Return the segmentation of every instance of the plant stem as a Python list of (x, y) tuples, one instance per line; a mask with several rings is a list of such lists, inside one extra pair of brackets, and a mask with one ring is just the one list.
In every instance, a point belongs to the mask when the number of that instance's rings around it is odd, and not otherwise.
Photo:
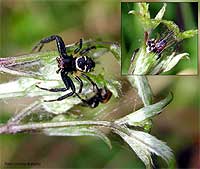
[(39, 101), (37, 101), (35, 102), (26, 108), (21, 111), (21, 112), (17, 114), (8, 121), (8, 123), (13, 123), (17, 124), (23, 119), (27, 116), (29, 115), (35, 110), (39, 107), (41, 102)]
[(151, 105), (153, 100), (153, 93), (149, 84), (148, 80), (146, 76), (128, 76), (128, 79), (133, 87), (137, 89), (138, 93), (138, 94), (142, 100), (142, 101), (145, 107), (146, 106)]
[(91, 126), (102, 127), (106, 127), (115, 130), (122, 130), (128, 134), (126, 130), (113, 122), (105, 121), (70, 121), (66, 122), (54, 122), (40, 123), (22, 124), (17, 124), (9, 123), (0, 127), (0, 134), (4, 133), (5, 134), (14, 134), (20, 132), (28, 131), (33, 130), (39, 130), (49, 128), (57, 128), (64, 127), (81, 126)]

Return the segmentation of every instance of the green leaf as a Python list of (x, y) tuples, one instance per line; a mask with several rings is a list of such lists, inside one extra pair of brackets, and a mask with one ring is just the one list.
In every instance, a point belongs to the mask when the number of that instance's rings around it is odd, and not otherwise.
[(118, 63), (121, 63), (121, 48), (119, 44), (115, 43), (114, 43), (110, 45), (109, 49), (115, 57), (117, 59)]
[(145, 31), (149, 32), (152, 28), (152, 24), (151, 19), (146, 17), (140, 13), (133, 10), (131, 10), (131, 12), (130, 10), (128, 14), (133, 14), (139, 18), (139, 20), (141, 23), (144, 29), (144, 31)]
[(144, 106), (148, 106), (148, 105), (152, 104), (152, 100), (153, 94), (151, 88), (147, 79), (145, 76), (128, 76), (128, 80), (130, 81), (131, 85), (137, 89), (138, 93), (138, 94), (142, 100), (144, 104)]
[(171, 53), (173, 54), (164, 57), (155, 67), (151, 72), (151, 74), (158, 74), (169, 71), (174, 67), (175, 67), (178, 62), (185, 57), (187, 59), (189, 59), (188, 55), (189, 57), (189, 54), (188, 53), (184, 53), (175, 55), (175, 52)]
[[(152, 104), (153, 94), (147, 78), (145, 77), (147, 76), (128, 76), (128, 80), (130, 81), (131, 85), (137, 89), (138, 94), (142, 101), (144, 105), (144, 106), (148, 106), (148, 105)], [(149, 132), (152, 125), (152, 124), (151, 120), (148, 119), (144, 121), (141, 126), (143, 126), (146, 132), (148, 130)]]
[[(58, 102), (43, 102), (41, 103), (42, 109), (43, 107), (45, 111), (49, 113), (58, 114), (66, 113), (69, 110), (74, 106), (82, 102), (81, 101), (81, 100), (76, 97), (70, 97), (68, 98)], [(43, 96), (43, 99), (46, 100), (57, 98), (60, 96), (61, 96), (61, 94), (59, 95), (57, 95), (52, 97), (52, 95), (47, 96)], [(63, 95), (65, 94), (62, 94), (62, 96)]]
[[(42, 97), (41, 100), (47, 100), (60, 97), (61, 96), (65, 94), (67, 93), (65, 92), (51, 92), (43, 90), (40, 89), (36, 87), (36, 84), (43, 87), (48, 88), (62, 87), (64, 86), (61, 80), (60, 79), (56, 81), (47, 81), (39, 80), (32, 78), (19, 78), (18, 80), (9, 82), (8, 83), (0, 84), (0, 99), (3, 99), (17, 97), (38, 97), (38, 96)], [(76, 97), (71, 97), (59, 102), (42, 102), (41, 105), (46, 111), (51, 113), (58, 114), (65, 112), (71, 108), (75, 105), (79, 104), (82, 101)], [(74, 82), (77, 88), (79, 84), (76, 82)], [(93, 91), (92, 90), (88, 91), (87, 90), (87, 94)], [(86, 90), (85, 88), (82, 93), (86, 93)], [(57, 76), (59, 75), (54, 75)]]
[(162, 73), (165, 68), (175, 55), (175, 52), (172, 53), (172, 54), (162, 58), (161, 59), (160, 61), (151, 72), (150, 74), (158, 74)]
[(149, 4), (145, 3), (138, 3), (139, 10), (140, 14), (146, 18), (149, 18), (150, 20), (150, 14), (148, 8), (149, 10)]
[(129, 68), (129, 74), (140, 75), (145, 75), (149, 74), (149, 72), (153, 69), (156, 64), (157, 64), (158, 60), (156, 59), (157, 57), (153, 52), (147, 53), (146, 50), (146, 46), (143, 46), (138, 52), (135, 57), (134, 61)]
[(102, 132), (98, 129), (94, 127), (78, 126), (74, 126), (72, 127), (67, 127), (53, 128), (43, 129), (44, 134), (51, 136), (93, 136), (101, 138), (108, 146), (111, 150), (112, 146), (111, 143), (107, 136)]
[(0, 84), (0, 99), (2, 99), (14, 97), (22, 97), (27, 96), (32, 97), (41, 95), (41, 93), (37, 92), (34, 90), (36, 82), (36, 80), (31, 78), (20, 78), (19, 80), (13, 81), (6, 83)]
[(136, 10), (132, 10), (127, 13), (129, 14), (140, 15), (139, 12), (134, 11)]
[(178, 37), (177, 37), (179, 41), (185, 39), (190, 38), (198, 34), (198, 30), (190, 30), (186, 31), (179, 33)]
[(180, 30), (178, 26), (179, 25), (177, 25), (172, 21), (165, 20), (161, 20), (161, 24), (162, 23), (167, 26), (167, 28), (171, 31), (173, 31), (174, 35), (178, 37), (179, 36)]
[(148, 8), (149, 10), (149, 4), (145, 3), (138, 3), (139, 8), (139, 12), (137, 12), (133, 10), (129, 11), (129, 14), (133, 14), (137, 16), (142, 24), (143, 25), (144, 31), (149, 32), (153, 29), (155, 29), (160, 23), (163, 16), (164, 15), (167, 4), (165, 2), (163, 6), (157, 14), (155, 18), (156, 19), (152, 19), (151, 20), (150, 15)]
[(185, 58), (189, 59), (188, 55), (189, 57), (189, 54), (187, 53), (183, 53), (181, 54), (176, 55), (170, 60), (168, 60), (170, 61), (166, 63), (168, 64), (165, 63), (163, 71), (164, 72), (170, 71), (174, 66), (175, 68), (175, 66), (180, 60), (181, 59), (185, 57)]
[(145, 164), (146, 168), (152, 168), (153, 164), (152, 157), (151, 159), (151, 154), (157, 154), (155, 155), (162, 157), (168, 164), (173, 158), (173, 154), (171, 149), (163, 142), (159, 140), (153, 136), (147, 133), (140, 131), (131, 130), (127, 128), (125, 129), (129, 131), (126, 133), (119, 131), (115, 131), (116, 133), (122, 137), (122, 138), (132, 149), (143, 162)]
[(154, 116), (158, 114), (172, 101), (173, 97), (172, 93), (170, 93), (166, 98), (162, 100), (157, 103), (144, 107), (124, 117), (119, 119), (120, 120), (115, 121), (116, 123), (121, 125), (123, 124), (127, 124), (131, 126), (143, 126), (143, 121), (153, 117)]
[[(44, 134), (51, 136), (92, 136), (99, 137), (101, 139), (107, 144), (110, 149), (112, 148), (111, 143), (107, 136), (100, 130), (97, 128), (90, 126), (84, 126), (76, 125), (78, 126), (61, 127), (57, 128), (53, 128), (43, 129)], [(52, 122), (60, 122), (71, 121), (78, 120), (76, 119), (80, 117), (78, 117), (71, 115), (59, 115), (54, 118), (53, 118)]]
[(167, 4), (165, 2), (163, 6), (164, 7), (162, 7), (155, 17), (155, 20), (161, 20), (163, 18), (166, 8)]
[(154, 29), (160, 24), (165, 12), (167, 4), (165, 2), (163, 6), (164, 7), (162, 7), (153, 20), (152, 18), (151, 20), (152, 24), (152, 29), (151, 27), (152, 31)]

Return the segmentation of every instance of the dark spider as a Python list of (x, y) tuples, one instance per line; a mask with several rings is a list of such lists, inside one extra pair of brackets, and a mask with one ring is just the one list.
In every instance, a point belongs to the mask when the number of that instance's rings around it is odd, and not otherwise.
[(63, 92), (70, 89), (71, 87), (71, 92), (56, 99), (50, 100), (45, 100), (49, 102), (55, 101), (59, 101), (71, 96), (75, 93), (76, 93), (75, 85), (71, 79), (68, 75), (70, 73), (75, 75), (75, 79), (80, 83), (79, 93), (83, 92), (82, 91), (83, 83), (80, 77), (78, 76), (81, 76), (85, 78), (90, 81), (94, 88), (95, 83), (84, 73), (89, 72), (91, 72), (95, 66), (95, 62), (92, 59), (85, 55), (87, 53), (91, 50), (96, 48), (95, 46), (87, 47), (89, 48), (82, 49), (82, 40), (81, 38), (79, 43), (78, 41), (79, 47), (74, 50), (74, 56), (72, 55), (68, 55), (66, 49), (65, 44), (61, 37), (57, 35), (53, 35), (51, 36), (43, 39), (34, 47), (32, 51), (36, 50), (38, 47), (38, 51), (40, 51), (46, 42), (47, 43), (48, 43), (55, 40), (56, 42), (58, 51), (60, 56), (56, 58), (58, 63), (58, 68), (59, 68), (56, 72), (61, 74), (61, 77), (65, 85), (65, 88), (53, 88), (49, 89), (37, 86), (38, 88), (52, 92)]
[(93, 86), (96, 88), (94, 88), (95, 92), (95, 95), (90, 98), (86, 99), (81, 98), (76, 92), (76, 94), (82, 101), (84, 105), (88, 106), (92, 108), (94, 108), (98, 106), (100, 102), (101, 103), (107, 103), (110, 99), (112, 95), (112, 92), (105, 87), (101, 88), (97, 88), (99, 87), (97, 85)]
[(152, 51), (156, 53), (160, 53), (166, 46), (167, 45), (167, 41), (164, 39), (159, 40), (151, 39), (147, 41), (147, 52), (151, 52)]
[[(146, 47), (147, 53), (152, 52), (156, 53), (157, 55), (158, 53), (158, 58), (157, 58), (158, 60), (161, 56), (161, 54), (163, 51), (164, 50), (168, 47), (172, 45), (174, 43), (175, 43), (173, 35), (173, 31), (170, 32), (164, 37), (160, 39), (148, 39), (148, 37), (146, 41), (147, 49)], [(148, 36), (147, 34), (146, 36)]]

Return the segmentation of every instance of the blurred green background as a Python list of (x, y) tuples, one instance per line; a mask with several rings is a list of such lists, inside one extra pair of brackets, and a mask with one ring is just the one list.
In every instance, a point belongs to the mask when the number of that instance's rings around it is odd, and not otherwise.
[[(128, 14), (129, 11), (135, 9), (133, 10), (139, 11), (137, 3), (126, 2), (122, 2), (121, 5), (122, 16), (121, 19), (121, 30), (122, 34), (121, 38), (122, 42), (122, 74), (126, 76), (130, 64), (130, 60), (132, 56), (134, 50), (140, 47), (143, 41), (144, 37), (144, 31), (140, 21), (137, 17), (131, 14)], [(188, 3), (171, 3), (167, 2), (166, 12), (165, 13), (163, 19), (174, 21), (178, 25), (181, 30), (197, 29), (198, 25), (198, 2)], [(182, 53), (186, 52), (189, 53), (190, 60), (184, 59), (179, 62), (172, 70), (165, 74), (173, 75), (178, 74), (196, 75), (198, 70), (198, 42), (197, 35), (195, 37), (188, 39), (183, 40), (178, 47), (178, 52)], [(151, 18), (154, 18), (163, 5), (163, 3), (152, 2), (154, 3), (149, 3), (149, 9)]]
[[(61, 35), (66, 43), (72, 43), (79, 40), (82, 36), (86, 39), (91, 38), (100, 38), (105, 41), (115, 41), (120, 42), (120, 3), (113, 0), (96, 1), (92, 0), (84, 1), (24, 1), (26, 0), (11, 1), (1, 0), (0, 10), (1, 24), (0, 28), (1, 34), (1, 43), (0, 51), (1, 57), (14, 56), (27, 53), (31, 50), (32, 46), (42, 38), (52, 34), (57, 34)], [(89, 137), (50, 137), (42, 135), (34, 134), (0, 135), (0, 168), (5, 168), (5, 162), (35, 162), (41, 164), (38, 166), (18, 166), (18, 168), (145, 168), (143, 164), (129, 148), (114, 135), (109, 135), (112, 141), (113, 148), (110, 150), (102, 141), (97, 138)], [(164, 141), (173, 149), (178, 163), (177, 168), (193, 168), (198, 165), (198, 160), (199, 134), (198, 122), (199, 118), (199, 82), (198, 77), (163, 77), (150, 77), (150, 81), (157, 101), (167, 95), (170, 90), (174, 93), (174, 100), (165, 110), (162, 114), (155, 118), (152, 130), (152, 134)], [(33, 98), (14, 99), (0, 101), (0, 122), (6, 122), (13, 113), (19, 112), (21, 108), (33, 102)], [(136, 104), (132, 98), (133, 92), (131, 96), (124, 95), (124, 100), (119, 98), (118, 107), (115, 109), (117, 113), (124, 113), (121, 108), (123, 103), (130, 102), (130, 107)], [(155, 158), (155, 164), (156, 168), (160, 168), (159, 166), (166, 167), (162, 159), (157, 160)], [(117, 76), (120, 76), (120, 67), (113, 66)], [(135, 35), (133, 39), (137, 43), (142, 36)], [(46, 48), (51, 48), (55, 49), (55, 43), (50, 43)], [(124, 93), (129, 93), (130, 87), (124, 87)], [(108, 61), (107, 66), (111, 67), (112, 62)], [(141, 32), (138, 25), (136, 31)]]
[(18, 0), (1, 0), (1, 48), (0, 52), (1, 56), (15, 55), (24, 52), (29, 52), (34, 44), (43, 38), (53, 34), (57, 34), (61, 35), (66, 43), (70, 43), (78, 41), (82, 36), (86, 39), (91, 38), (100, 38), (105, 40), (115, 41), (119, 41), (120, 36), (119, 32), (120, 28), (120, 21), (119, 17), (120, 13), (119, 3), (117, 3), (113, 0), (93, 1), (79, 0), (75, 1), (71, 0), (63, 1), (62, 0), (58, 1), (32, 0), (34, 1)]

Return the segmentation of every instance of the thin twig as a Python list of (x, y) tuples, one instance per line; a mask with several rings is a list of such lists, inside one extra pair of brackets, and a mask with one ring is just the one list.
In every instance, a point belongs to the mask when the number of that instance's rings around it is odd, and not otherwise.
[(27, 116), (29, 115), (35, 110), (39, 107), (41, 102), (39, 101), (37, 101), (35, 102), (26, 108), (21, 111), (20, 113), (16, 114), (16, 116), (12, 117), (8, 122), (8, 123), (12, 123), (19, 124), (19, 122)]
[(28, 73), (26, 70), (26, 72), (15, 70), (2, 66), (0, 68), (0, 73), (6, 73), (14, 75), (26, 77), (30, 77), (43, 80), (45, 78), (42, 78), (42, 76), (40, 74), (31, 72), (29, 71)]

